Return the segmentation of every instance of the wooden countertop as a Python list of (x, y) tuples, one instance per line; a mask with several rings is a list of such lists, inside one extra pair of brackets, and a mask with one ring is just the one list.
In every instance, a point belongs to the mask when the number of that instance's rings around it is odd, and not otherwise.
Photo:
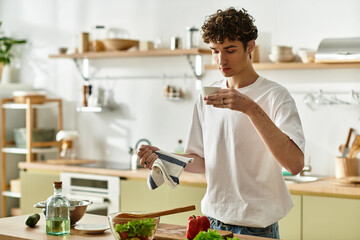
[(292, 194), (306, 195), (323, 196), (336, 197), (351, 198), (360, 199), (360, 187), (350, 186), (336, 186), (331, 183), (336, 177), (330, 177), (328, 178), (324, 178), (317, 181), (305, 183), (293, 183), (287, 184), (288, 188)]
[[(62, 239), (71, 240), (83, 240), (90, 239), (109, 240), (113, 240), (115, 239), (110, 230), (106, 230), (103, 234), (99, 234), (93, 235), (87, 234), (73, 228), (72, 227), (70, 231), (70, 235), (62, 236), (54, 236), (46, 234), (45, 219), (43, 214), (35, 228), (30, 228), (25, 225), (25, 220), (30, 215), (23, 215), (14, 217), (0, 218), (0, 240), (22, 240), (26, 239), (47, 240), (58, 240)], [(103, 216), (96, 215), (90, 214), (85, 214), (83, 218), (77, 223), (82, 224), (108, 224), (107, 217)], [(235, 234), (233, 235), (243, 240), (265, 240), (269, 238), (267, 238), (248, 236)], [(155, 239), (164, 239), (155, 235)], [(159, 231), (162, 227), (162, 224), (160, 222)], [(177, 225), (172, 225), (175, 227)], [(165, 225), (169, 226), (168, 224)]]
[[(76, 240), (94, 239), (105, 240), (113, 240), (114, 238), (110, 230), (106, 230), (103, 234), (92, 235), (86, 234), (71, 227), (70, 235), (66, 236), (54, 236), (46, 234), (46, 229), (45, 218), (42, 213), (40, 219), (35, 228), (30, 228), (25, 225), (25, 221), (29, 215), (25, 215), (13, 217), (0, 218), (0, 239), (13, 240), (33, 239), (40, 240), (57, 240), (61, 239)], [(103, 216), (89, 214), (85, 214), (83, 218), (77, 223), (82, 224), (108, 224), (107, 218)]]
[[(148, 169), (128, 170), (104, 169), (84, 167), (78, 164), (91, 161), (92, 160), (70, 160), (59, 162), (54, 161), (36, 162), (29, 163), (20, 161), (18, 165), (20, 169), (66, 172), (69, 172), (109, 175), (114, 176), (118, 176), (124, 178), (131, 179), (146, 180), (150, 172)], [(348, 186), (336, 186), (330, 183), (334, 178), (325, 178), (318, 181), (305, 183), (292, 183), (286, 184), (292, 194), (299, 194), (310, 195), (325, 196), (340, 197), (360, 199), (360, 187)], [(183, 172), (180, 178), (181, 185), (187, 185), (206, 186), (206, 179), (204, 174), (195, 174)]]
[[(109, 169), (86, 167), (81, 166), (80, 164), (95, 162), (91, 160), (73, 160), (61, 161), (59, 165), (55, 160), (48, 160), (50, 161), (38, 162), (30, 162), (32, 163), (24, 162), (19, 162), (18, 167), (21, 169), (53, 171), (62, 172), (71, 172), (91, 174), (95, 174), (113, 176), (118, 176), (123, 178), (132, 179), (136, 179), (143, 180), (148, 178), (150, 170), (142, 168), (135, 170), (125, 170)], [(196, 174), (185, 172), (183, 172), (180, 177), (181, 184), (188, 185), (188, 184), (195, 185), (201, 185), (206, 186), (206, 179), (204, 174)]]

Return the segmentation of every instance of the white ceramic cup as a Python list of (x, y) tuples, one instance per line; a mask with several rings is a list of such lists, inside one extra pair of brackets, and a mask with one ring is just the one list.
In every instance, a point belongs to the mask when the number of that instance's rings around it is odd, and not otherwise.
[(202, 87), (202, 96), (204, 97), (208, 95), (212, 94), (220, 90), (222, 88), (220, 87)]

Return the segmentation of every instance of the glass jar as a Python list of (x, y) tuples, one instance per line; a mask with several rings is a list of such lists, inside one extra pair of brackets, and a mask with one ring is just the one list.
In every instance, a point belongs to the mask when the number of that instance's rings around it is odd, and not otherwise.
[(199, 47), (199, 29), (198, 29), (194, 27), (186, 27), (186, 32), (187, 30), (186, 37), (186, 49), (196, 48)]
[(71, 139), (63, 139), (62, 142), (61, 147), (62, 151), (60, 153), (60, 157), (64, 159), (74, 160), (76, 155), (75, 148), (74, 150), (73, 144), (73, 140)]
[(62, 194), (62, 181), (55, 181), (53, 185), (54, 187), (54, 195), (48, 198), (46, 202), (46, 213), (45, 211), (46, 219), (46, 234), (53, 235), (66, 235), (70, 234), (70, 203), (68, 199)]
[(93, 28), (91, 33), (92, 37), (92, 50), (96, 52), (103, 51), (105, 51), (105, 46), (103, 42), (103, 40), (107, 38), (107, 31), (104, 25), (97, 25), (94, 27)]

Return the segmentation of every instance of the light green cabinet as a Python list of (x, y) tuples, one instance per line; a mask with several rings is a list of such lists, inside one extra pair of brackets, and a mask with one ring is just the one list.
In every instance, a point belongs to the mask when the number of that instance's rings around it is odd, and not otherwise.
[(41, 212), (41, 209), (35, 208), (34, 205), (39, 202), (47, 200), (49, 196), (53, 195), (53, 181), (59, 181), (60, 177), (59, 176), (59, 172), (53, 172), (45, 171), (47, 172), (39, 171), (24, 171), (20, 171), (21, 189), (21, 193), (20, 206), (22, 214), (31, 214), (37, 212)]
[(324, 239), (329, 240), (360, 240), (360, 199), (351, 199), (330, 197), (308, 196), (303, 196), (303, 240), (310, 240)]
[(360, 199), (355, 199), (321, 196), (299, 195), (292, 195), (295, 205), (288, 215), (279, 221), (280, 238), (286, 240), (317, 240), (321, 239), (332, 240), (360, 240)]
[(279, 221), (279, 224), (280, 238), (286, 240), (301, 240), (302, 228), (302, 195), (292, 195), (292, 198), (294, 202), (294, 206), (291, 210), (284, 218)]
[(206, 191), (206, 186), (192, 186), (180, 185), (174, 189), (165, 184), (154, 190), (150, 191), (145, 181), (143, 180), (135, 181), (137, 180), (122, 180), (120, 190), (121, 190), (120, 197), (120, 206), (122, 211), (129, 211), (133, 210), (144, 211), (155, 211), (166, 210), (172, 208), (182, 207), (190, 205), (195, 205), (197, 210), (171, 215), (161, 217), (161, 222), (171, 224), (186, 225), (188, 217), (192, 215), (202, 215), (201, 210), (200, 203)]

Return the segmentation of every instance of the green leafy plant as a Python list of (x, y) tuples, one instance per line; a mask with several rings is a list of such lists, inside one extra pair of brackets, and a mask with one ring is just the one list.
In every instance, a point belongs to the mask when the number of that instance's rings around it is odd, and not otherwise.
[[(4, 36), (0, 36), (0, 63), (7, 64), (9, 64), (11, 59), (13, 56), (13, 55), (10, 51), (13, 45), (16, 44), (23, 44), (27, 42), (26, 40), (18, 40), (8, 37)], [(2, 23), (3, 22), (0, 22), (0, 28)]]

